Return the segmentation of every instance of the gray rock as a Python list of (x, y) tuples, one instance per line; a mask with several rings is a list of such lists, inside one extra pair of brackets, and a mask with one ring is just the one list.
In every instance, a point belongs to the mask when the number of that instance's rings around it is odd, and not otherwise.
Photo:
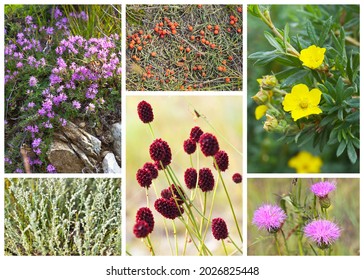
[(119, 174), (121, 173), (121, 169), (117, 162), (113, 153), (108, 153), (104, 158), (102, 164), (104, 172), (105, 173), (115, 173)]
[(117, 157), (121, 158), (121, 141), (122, 131), (121, 133), (122, 128), (121, 123), (116, 123), (112, 125), (111, 130), (112, 135), (114, 139), (113, 146), (114, 152)]

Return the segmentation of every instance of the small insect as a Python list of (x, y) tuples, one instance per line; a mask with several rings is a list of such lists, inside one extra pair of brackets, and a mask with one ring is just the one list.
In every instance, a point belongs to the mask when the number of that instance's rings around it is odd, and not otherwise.
[(50, 35), (48, 35), (48, 38), (46, 42), (45, 48), (43, 49), (43, 53), (48, 53), (50, 51), (52, 42), (52, 36)]
[(87, 67), (92, 71), (96, 73), (100, 74), (102, 73), (102, 69), (103, 63), (101, 60), (93, 60), (91, 61), (87, 64)]

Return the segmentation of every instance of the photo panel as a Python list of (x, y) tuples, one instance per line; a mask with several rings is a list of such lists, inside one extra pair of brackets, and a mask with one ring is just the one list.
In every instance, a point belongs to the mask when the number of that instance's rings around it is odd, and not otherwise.
[(217, 255), (242, 255), (242, 97), (214, 96), (127, 96), (126, 145), (126, 255), (204, 256)]

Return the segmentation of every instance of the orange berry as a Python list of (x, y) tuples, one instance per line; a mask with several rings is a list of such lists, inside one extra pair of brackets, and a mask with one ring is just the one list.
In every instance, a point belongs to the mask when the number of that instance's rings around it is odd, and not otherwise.
[(198, 4), (197, 6), (198, 8), (202, 8), (202, 4)]
[(163, 35), (167, 34), (167, 32), (168, 31), (164, 30), (162, 32)]
[(195, 71), (197, 71), (198, 67), (197, 69), (197, 66), (194, 66), (193, 69)]
[(226, 29), (228, 30), (226, 31), (231, 32), (231, 29), (229, 28)]
[(211, 27), (213, 26), (209, 25), (206, 27), (210, 30), (213, 28)]
[(202, 29), (200, 32), (201, 35), (204, 35), (205, 33)]
[(189, 31), (193, 31), (193, 27), (190, 25), (189, 24), (188, 29)]
[(142, 49), (142, 46), (138, 46), (137, 49), (139, 51), (143, 50)]
[(226, 77), (228, 78), (225, 78), (225, 83), (230, 83), (231, 79), (230, 81), (230, 78)]
[(144, 32), (143, 31), (143, 30), (140, 30), (138, 31), (141, 36)]
[(188, 47), (186, 49), (187, 54), (188, 53), (192, 50)]
[(151, 55), (153, 57), (157, 56), (156, 55), (156, 52), (152, 52)]
[(198, 65), (197, 68), (198, 70), (202, 70), (202, 66), (200, 65)]
[(129, 46), (130, 49), (133, 49), (134, 48), (134, 44), (130, 43)]
[(214, 28), (215, 30), (219, 30), (219, 25), (215, 25)]
[(174, 28), (172, 31), (172, 35), (173, 33), (174, 35), (178, 33), (177, 32)]
[(159, 25), (160, 26), (162, 27), (164, 25), (163, 22), (160, 22)]
[(201, 41), (201, 43), (205, 44), (206, 41), (205, 38), (202, 38)]
[(230, 20), (230, 24), (233, 25), (235, 24), (235, 21), (234, 20)]
[(222, 66), (218, 66), (217, 69), (218, 71), (222, 71)]
[(159, 30), (159, 27), (155, 27), (154, 30), (156, 32), (160, 31)]
[(242, 7), (238, 7), (237, 10), (239, 13), (242, 13)]
[(235, 19), (234, 15), (230, 15), (230, 20), (234, 20)]
[(180, 46), (179, 49), (181, 51), (185, 50), (184, 49), (183, 46)]
[(190, 38), (192, 41), (195, 40), (195, 36), (192, 35)]
[(241, 29), (239, 27), (237, 30), (238, 33), (241, 33)]
[(214, 30), (214, 33), (215, 35), (219, 34), (219, 30), (215, 29), (217, 30)]
[(226, 65), (226, 60), (223, 60), (222, 63), (224, 65)]
[(209, 45), (210, 43), (207, 39), (205, 43), (207, 45)]
[(210, 46), (213, 50), (216, 46), (215, 44), (210, 44)]
[(233, 60), (233, 56), (230, 55), (228, 58), (231, 62)]

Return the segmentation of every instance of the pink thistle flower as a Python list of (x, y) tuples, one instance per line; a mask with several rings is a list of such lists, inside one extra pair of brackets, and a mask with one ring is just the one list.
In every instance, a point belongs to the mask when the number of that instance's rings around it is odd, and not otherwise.
[(334, 223), (330, 221), (326, 220), (315, 220), (306, 225), (304, 229), (304, 234), (310, 239), (316, 243), (318, 247), (322, 249), (326, 249), (340, 237), (341, 231), (339, 227)]
[(325, 181), (326, 182), (320, 182), (316, 183), (311, 186), (311, 190), (317, 197), (322, 198), (327, 197), (330, 192), (336, 189), (336, 187), (333, 183)]
[(274, 233), (278, 231), (283, 225), (287, 217), (287, 216), (283, 210), (283, 209), (275, 205), (268, 204), (264, 204), (258, 208), (254, 213), (253, 219), (252, 223), (256, 225), (259, 229), (265, 229), (270, 233)]

